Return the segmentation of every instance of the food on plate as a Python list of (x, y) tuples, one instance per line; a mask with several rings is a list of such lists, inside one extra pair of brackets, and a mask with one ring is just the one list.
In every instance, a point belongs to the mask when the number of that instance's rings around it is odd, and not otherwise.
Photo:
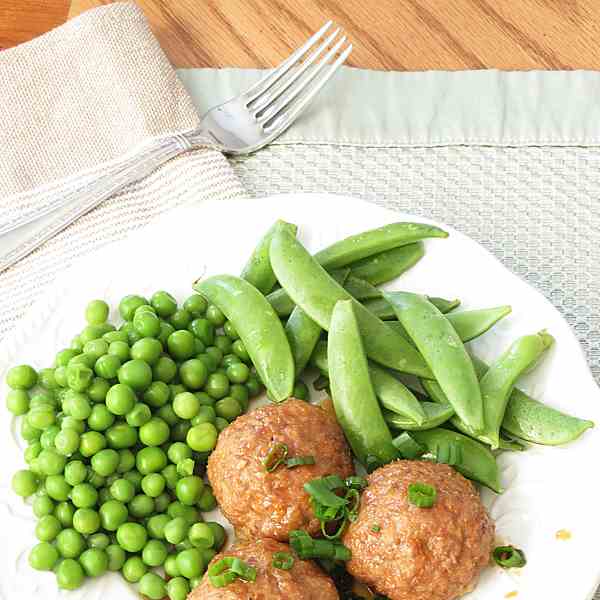
[[(286, 541), (291, 530), (304, 529), (310, 533), (319, 533), (320, 524), (313, 511), (303, 484), (318, 477), (335, 474), (343, 478), (352, 474), (354, 470), (349, 449), (341, 429), (334, 419), (320, 407), (295, 399), (290, 399), (280, 405), (269, 405), (258, 408), (237, 419), (220, 434), (217, 444), (208, 461), (208, 477), (221, 511), (244, 538), (266, 537)], [(315, 463), (292, 466), (287, 462), (299, 457), (311, 457)], [(278, 454), (285, 455), (280, 464), (272, 468)]]
[[(55, 571), (59, 588), (76, 589), (88, 578), (117, 570), (147, 598), (178, 600), (277, 598), (292, 600), (366, 597), (393, 600), (454, 600), (475, 586), (479, 573), (491, 559), (505, 570), (525, 567), (525, 552), (509, 544), (493, 548), (494, 527), (470, 479), (500, 494), (504, 490), (496, 460), (499, 451), (526, 452), (528, 443), (558, 445), (575, 440), (594, 423), (559, 412), (515, 388), (518, 379), (541, 361), (555, 340), (545, 331), (519, 337), (489, 366), (474, 355), (469, 344), (511, 313), (510, 306), (455, 311), (461, 301), (405, 292), (385, 292), (377, 288), (412, 267), (425, 254), (424, 238), (447, 238), (445, 231), (426, 224), (396, 223), (346, 238), (311, 255), (296, 237), (297, 226), (278, 220), (260, 240), (240, 275), (217, 275), (192, 283), (196, 292), (181, 305), (166, 291), (123, 297), (117, 306), (122, 325), (109, 323), (110, 307), (104, 300), (91, 300), (85, 311), (87, 326), (55, 356), (53, 366), (38, 370), (22, 364), (7, 371), (6, 407), (19, 421), (27, 467), (17, 470), (11, 484), (16, 495), (32, 499), (38, 542), (29, 553), (29, 564), (36, 570)], [(218, 507), (235, 529), (236, 545), (226, 550), (226, 529), (208, 514)], [(332, 397), (320, 406), (312, 404), (306, 378), (319, 373), (312, 386)], [(265, 386), (269, 403), (258, 407), (250, 402)]]
[[(348, 571), (354, 576), (391, 600), (448, 600), (456, 598), (473, 588), (482, 569), (489, 563), (494, 539), (494, 524), (485, 509), (474, 486), (449, 466), (425, 461), (402, 460), (393, 462), (374, 471), (368, 478), (368, 487), (363, 491), (357, 519), (350, 524), (342, 539), (353, 555), (346, 564)], [(434, 491), (423, 506), (411, 498), (410, 489), (415, 484), (432, 487)]]
[[(279, 598), (289, 600), (337, 600), (339, 597), (332, 580), (318, 567), (311, 561), (298, 559), (288, 545), (269, 539), (263, 539), (254, 541), (237, 543), (231, 548), (215, 556), (200, 584), (189, 596), (189, 600), (246, 600), (250, 598), (271, 599)], [(237, 558), (246, 566), (255, 570), (251, 581), (247, 581), (242, 577), (233, 577), (230, 564), (232, 558)], [(229, 573), (231, 582), (227, 584)]]

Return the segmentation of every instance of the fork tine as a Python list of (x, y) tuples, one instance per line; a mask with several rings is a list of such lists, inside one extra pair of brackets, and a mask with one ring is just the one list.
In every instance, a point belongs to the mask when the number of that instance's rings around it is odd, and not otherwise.
[(249, 107), (255, 115), (273, 102), (287, 90), (291, 87), (293, 83), (301, 77), (312, 64), (316, 61), (326, 48), (330, 45), (340, 32), (342, 28), (337, 28), (332, 34), (328, 36), (322, 44), (306, 59), (301, 64), (298, 69), (291, 71), (280, 84), (264, 91), (251, 102)]
[(321, 39), (326, 32), (333, 24), (331, 20), (328, 21), (299, 48), (283, 61), (272, 71), (244, 92), (250, 103), (253, 100), (268, 89), (290, 70), (295, 63), (299, 61), (302, 56), (317, 42)]
[[(343, 36), (315, 66), (310, 73), (301, 80), (291, 89), (286, 93), (276, 102), (271, 105), (257, 120), (261, 123), (265, 123), (277, 115), (299, 95), (310, 86), (311, 82), (322, 72), (332, 58), (347, 40), (346, 36)], [(318, 56), (311, 58), (311, 65)], [(302, 70), (305, 71), (308, 66)]]
[(288, 128), (302, 111), (305, 110), (319, 92), (328, 81), (345, 61), (352, 51), (352, 44), (350, 44), (329, 68), (311, 88), (309, 92), (282, 114), (281, 114), (269, 125), (264, 127), (265, 132), (274, 137), (280, 134)]

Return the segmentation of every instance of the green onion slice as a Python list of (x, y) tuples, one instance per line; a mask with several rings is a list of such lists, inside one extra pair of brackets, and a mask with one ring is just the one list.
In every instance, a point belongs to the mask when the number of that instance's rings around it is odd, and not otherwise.
[(304, 484), (304, 489), (311, 497), (314, 502), (330, 508), (339, 508), (348, 504), (347, 500), (335, 494), (332, 490), (344, 487), (344, 482), (339, 476), (330, 476), (312, 480)]
[(346, 509), (346, 513), (347, 519), (351, 522), (355, 522), (358, 516), (358, 511), (360, 503), (360, 494), (358, 490), (352, 488), (348, 490), (345, 498), (348, 500), (349, 504)]
[(255, 582), (257, 573), (256, 568), (249, 565), (237, 557), (224, 557), (209, 567), (208, 571), (209, 579), (212, 585), (217, 588), (223, 587), (233, 582), (238, 578), (248, 582)]
[(314, 539), (304, 531), (300, 530), (295, 530), (290, 532), (290, 544), (292, 548), (301, 559), (321, 558), (345, 561), (350, 560), (351, 556), (351, 551), (340, 542), (330, 540), (318, 539)]
[(283, 570), (289, 570), (294, 566), (295, 560), (292, 554), (287, 552), (276, 552), (273, 556), (272, 567)]
[(377, 533), (381, 531), (381, 526), (378, 524), (373, 524), (370, 529), (371, 529), (372, 532)]
[(431, 508), (435, 503), (437, 496), (437, 491), (435, 487), (431, 485), (419, 482), (413, 483), (408, 486), (408, 498), (410, 503), (420, 508)]
[(265, 460), (264, 460), (263, 464), (267, 472), (272, 472), (276, 470), (280, 465), (284, 463), (287, 458), (288, 452), (288, 446), (283, 443), (277, 443), (270, 449)]
[(519, 549), (509, 545), (510, 546), (500, 546), (495, 548), (493, 552), (493, 559), (499, 566), (505, 569), (512, 568), (520, 568), (524, 567), (527, 561), (524, 552)]
[(315, 465), (315, 460), (314, 456), (308, 455), (306, 456), (300, 456), (288, 458), (286, 461), (286, 468), (293, 468), (298, 466), (309, 465)]
[(347, 488), (360, 490), (364, 489), (369, 484), (365, 478), (358, 476), (351, 476), (345, 479), (345, 484)]

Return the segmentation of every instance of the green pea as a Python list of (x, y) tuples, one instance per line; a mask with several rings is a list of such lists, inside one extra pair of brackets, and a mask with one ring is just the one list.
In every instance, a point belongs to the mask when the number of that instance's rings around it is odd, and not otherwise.
[(205, 523), (197, 523), (192, 525), (188, 533), (188, 538), (194, 547), (201, 549), (207, 549), (213, 546), (215, 540), (214, 538), (214, 534), (211, 527)]
[(45, 516), (54, 514), (55, 507), (54, 503), (48, 495), (44, 494), (39, 494), (34, 498), (32, 507), (34, 515), (40, 519)]
[(149, 304), (146, 299), (140, 296), (136, 295), (129, 295), (122, 298), (119, 304), (119, 312), (122, 318), (126, 321), (130, 321), (132, 320), (137, 309), (142, 306)]
[(106, 477), (116, 472), (119, 462), (119, 455), (117, 451), (113, 449), (103, 449), (92, 457), (91, 461), (92, 469), (101, 476)]
[(38, 384), (42, 387), (47, 390), (56, 390), (59, 386), (56, 382), (54, 374), (56, 369), (50, 368), (44, 368), (39, 371), (38, 376)]
[(227, 376), (231, 383), (235, 384), (235, 383), (239, 384), (244, 383), (247, 381), (250, 374), (250, 370), (246, 364), (242, 363), (237, 364), (231, 364), (226, 370)]
[(79, 451), (85, 457), (90, 457), (105, 448), (107, 443), (106, 438), (101, 433), (94, 431), (87, 431), (81, 435)]
[(224, 325), (226, 320), (225, 316), (221, 310), (216, 306), (211, 304), (207, 307), (206, 312), (206, 319), (212, 324), (216, 327), (220, 327)]
[(88, 323), (94, 325), (99, 325), (106, 322), (109, 314), (109, 306), (104, 300), (91, 300), (88, 304), (85, 310), (85, 318)]
[(177, 303), (174, 297), (166, 291), (159, 291), (154, 293), (150, 301), (152, 306), (160, 317), (167, 318), (174, 314), (177, 309)]
[(190, 324), (192, 320), (192, 316), (187, 310), (183, 309), (179, 309), (170, 317), (169, 321), (172, 326), (177, 330), (185, 330)]
[(115, 423), (115, 415), (109, 410), (105, 404), (97, 404), (92, 407), (91, 413), (87, 420), (88, 427), (95, 431), (105, 431)]
[(160, 325), (160, 330), (159, 334), (157, 338), (161, 343), (166, 348), (168, 337), (176, 330), (171, 324), (166, 321), (161, 320)]
[(225, 419), (231, 422), (243, 413), (240, 403), (234, 398), (228, 396), (216, 402), (215, 407), (215, 411), (217, 416)]
[(110, 343), (108, 350), (108, 355), (117, 357), (122, 363), (127, 362), (130, 358), (130, 349), (128, 343), (121, 341), (114, 341)]
[(87, 395), (85, 393), (68, 390), (65, 394), (63, 400), (63, 409), (66, 415), (71, 416), (80, 421), (87, 419), (90, 415), (92, 411), (92, 407)]
[(163, 381), (154, 381), (143, 394), (144, 403), (154, 408), (159, 408), (165, 405), (168, 401), (170, 397), (170, 387)]
[(215, 334), (215, 329), (213, 324), (205, 318), (195, 318), (190, 324), (189, 328), (195, 337), (199, 339), (207, 346), (213, 345)]
[(121, 570), (123, 576), (128, 582), (133, 583), (140, 581), (143, 576), (147, 573), (147, 568), (140, 556), (132, 556), (125, 561)]
[(154, 502), (152, 498), (144, 494), (139, 494), (132, 499), (128, 506), (129, 512), (130, 515), (136, 518), (148, 517), (150, 515), (154, 512)]
[(216, 362), (217, 365), (221, 364), (221, 362), (223, 358), (223, 353), (218, 347), (214, 346), (208, 346), (205, 351), (206, 354), (213, 357), (213, 358)]
[(36, 526), (35, 532), (37, 539), (43, 542), (49, 542), (55, 539), (62, 529), (62, 526), (60, 522), (54, 515), (49, 514), (42, 517), (38, 522)]
[(166, 585), (164, 579), (155, 573), (149, 572), (143, 575), (139, 583), (139, 592), (151, 600), (160, 600), (166, 595)]
[(151, 516), (146, 523), (146, 528), (148, 532), (149, 536), (155, 539), (164, 539), (164, 531), (166, 524), (172, 519), (166, 514), (156, 514)]
[[(66, 368), (72, 365), (82, 365), (91, 369), (94, 365), (96, 361), (96, 357), (90, 354), (81, 353), (76, 356), (70, 360)], [(68, 379), (67, 384), (68, 386)]]
[(106, 398), (106, 406), (110, 412), (116, 415), (124, 415), (133, 409), (136, 401), (135, 391), (128, 385), (121, 382), (121, 383), (113, 385), (108, 391)]
[(211, 487), (207, 485), (205, 485), (199, 499), (197, 503), (198, 508), (203, 512), (208, 512), (214, 510), (217, 506), (217, 502)]
[(163, 419), (155, 417), (143, 425), (139, 430), (139, 437), (141, 442), (147, 446), (159, 446), (168, 440), (170, 432), (168, 424)]
[(82, 352), (82, 351), (70, 348), (68, 348), (58, 352), (55, 357), (55, 364), (59, 367), (61, 366), (66, 367), (70, 360)]
[(18, 389), (20, 390), (10, 390), (6, 396), (6, 407), (13, 415), (18, 416), (26, 414), (29, 409), (29, 396), (27, 391)]
[(176, 495), (179, 501), (186, 505), (191, 506), (195, 504), (200, 497), (203, 487), (203, 482), (201, 478), (197, 476), (192, 475), (178, 480), (176, 487)]
[(215, 541), (213, 547), (218, 552), (223, 546), (225, 542), (226, 538), (226, 532), (222, 525), (216, 522), (207, 522), (206, 524), (212, 529)]
[(121, 366), (121, 359), (117, 356), (113, 354), (106, 354), (99, 357), (94, 366), (94, 370), (97, 375), (105, 379), (115, 379)]
[(37, 491), (39, 484), (39, 480), (36, 474), (29, 470), (20, 470), (13, 475), (12, 482), (12, 490), (18, 495), (24, 498), (28, 497)]
[(73, 519), (73, 526), (75, 530), (85, 535), (89, 535), (97, 531), (100, 527), (100, 516), (95, 510), (88, 508), (81, 508), (76, 510)]
[(185, 459), (192, 458), (192, 452), (190, 448), (185, 444), (181, 442), (175, 442), (169, 446), (167, 453), (169, 459), (172, 463), (177, 464)]
[(141, 490), (141, 483), (143, 476), (138, 470), (132, 470), (124, 474), (123, 478), (130, 482), (134, 485), (135, 490)]
[(106, 482), (106, 478), (100, 475), (92, 470), (88, 470), (88, 482), (92, 485), (97, 489), (99, 489), (104, 486)]
[[(108, 531), (117, 531), (127, 520), (128, 514), (128, 509), (123, 503), (116, 500), (109, 500), (100, 506), (99, 513), (102, 527)], [(125, 549), (129, 551), (119, 540), (119, 544)]]
[(56, 505), (55, 509), (54, 514), (58, 519), (61, 523), (63, 527), (72, 527), (73, 517), (75, 510), (72, 504), (66, 501), (62, 501)]
[(136, 465), (137, 469), (142, 475), (146, 475), (150, 473), (162, 471), (167, 464), (167, 457), (165, 453), (161, 448), (155, 447), (146, 447), (148, 448), (143, 448), (136, 454)]
[(83, 584), (85, 577), (83, 569), (79, 562), (69, 558), (60, 562), (57, 567), (55, 572), (56, 572), (57, 583), (59, 588), (69, 590), (74, 590), (78, 588)]
[(191, 419), (198, 413), (200, 406), (198, 398), (192, 392), (184, 392), (176, 395), (173, 401), (173, 410), (177, 416), (183, 419)]
[(227, 376), (217, 372), (209, 375), (205, 388), (205, 390), (212, 398), (219, 399), (228, 395), (230, 385)]
[(27, 448), (24, 453), (24, 457), (26, 462), (30, 464), (38, 457), (42, 449), (42, 444), (38, 441), (33, 441)]
[(172, 544), (177, 544), (184, 540), (187, 536), (189, 528), (189, 524), (185, 518), (180, 516), (174, 518), (167, 523), (164, 528), (164, 536), (167, 541)]
[(229, 396), (236, 399), (239, 403), (243, 411), (247, 410), (249, 402), (249, 394), (247, 389), (244, 385), (236, 383), (230, 386)]
[(67, 383), (69, 388), (77, 392), (82, 392), (90, 386), (94, 376), (93, 371), (88, 367), (82, 364), (70, 362), (67, 368)]
[(196, 452), (207, 452), (213, 450), (216, 444), (218, 433), (216, 427), (211, 423), (202, 423), (191, 428), (187, 434), (186, 441), (189, 447)]
[(168, 553), (165, 544), (159, 540), (155, 539), (151, 539), (145, 545), (142, 552), (142, 559), (145, 564), (151, 567), (157, 567), (163, 565)]
[(152, 383), (152, 368), (145, 362), (139, 359), (135, 359), (127, 362), (121, 366), (118, 372), (118, 378), (120, 383), (128, 386), (137, 391), (143, 391)]
[(227, 336), (223, 335), (216, 335), (214, 342), (214, 346), (218, 348), (225, 355), (231, 352), (232, 346), (232, 342)]
[(83, 350), (84, 354), (92, 355), (97, 360), (102, 356), (107, 354), (109, 345), (104, 339), (100, 338), (101, 339), (91, 340), (85, 344)]
[(66, 457), (55, 451), (50, 449), (43, 449), (38, 456), (38, 467), (41, 473), (45, 475), (56, 475), (63, 472), (66, 462)]
[(178, 479), (178, 475), (176, 465), (171, 464), (166, 466), (166, 467), (162, 469), (161, 473), (165, 479), (167, 488), (174, 491)]
[(180, 573), (177, 567), (176, 556), (175, 554), (171, 554), (166, 557), (163, 567), (166, 574), (170, 577), (175, 578), (180, 576)]
[(21, 389), (22, 390), (26, 390), (32, 388), (37, 383), (38, 377), (37, 372), (29, 365), (21, 365), (10, 368), (7, 373), (6, 378), (6, 382), (8, 386), (15, 390)]
[(92, 402), (97, 403), (105, 402), (106, 395), (111, 385), (104, 379), (100, 377), (95, 377), (86, 391), (88, 397)]
[(132, 447), (137, 443), (138, 437), (137, 431), (127, 423), (123, 422), (118, 422), (109, 428), (106, 432), (106, 437), (109, 447), (119, 450)]
[(133, 326), (136, 332), (143, 338), (152, 338), (157, 337), (160, 333), (160, 319), (156, 314), (148, 310), (141, 311), (137, 309), (133, 319)]
[(120, 478), (113, 482), (110, 488), (110, 492), (113, 498), (118, 501), (122, 503), (127, 503), (131, 501), (135, 494), (135, 487), (131, 482), (124, 478)]
[(167, 511), (168, 514), (173, 518), (181, 517), (185, 519), (189, 526), (201, 519), (200, 515), (197, 509), (193, 506), (186, 505), (177, 500), (169, 504)]
[(131, 358), (135, 360), (141, 360), (152, 366), (157, 362), (163, 350), (161, 342), (157, 339), (151, 338), (143, 338), (136, 342), (135, 342), (131, 348)]
[(72, 429), (79, 434), (83, 434), (86, 429), (85, 423), (83, 421), (71, 416), (63, 416), (60, 425), (62, 430)]
[(227, 321), (223, 326), (224, 332), (230, 339), (235, 340), (235, 339), (239, 338), (237, 331), (234, 326), (230, 321)]
[(109, 345), (114, 342), (118, 341), (127, 343), (128, 339), (127, 332), (122, 330), (120, 331), (110, 331), (102, 335), (102, 339), (106, 341)]
[(47, 542), (43, 541), (32, 548), (29, 555), (29, 563), (32, 568), (39, 571), (51, 571), (59, 559), (59, 555), (57, 550), (54, 546)]
[(117, 540), (120, 546), (125, 550), (132, 553), (141, 551), (147, 540), (147, 533), (143, 526), (138, 523), (130, 522), (119, 525), (117, 532)]
[(125, 473), (133, 469), (135, 465), (135, 455), (130, 450), (126, 449), (120, 449), (119, 452), (119, 464), (117, 468), (117, 473)]
[(41, 435), (42, 431), (53, 424), (56, 419), (56, 415), (53, 409), (44, 405), (31, 407), (27, 415), (26, 420), (29, 425), (39, 431), (38, 440)]
[(84, 345), (88, 342), (97, 339), (101, 338), (103, 334), (107, 332), (107, 329), (102, 325), (89, 325), (83, 329), (79, 336), (80, 343)]
[(207, 379), (208, 375), (208, 371), (203, 361), (198, 359), (189, 359), (181, 364), (179, 368), (179, 375), (183, 384), (189, 389), (198, 390), (203, 386)]
[(45, 430), (40, 437), (40, 443), (43, 449), (50, 450), (55, 450), (55, 440), (57, 435), (60, 431), (60, 428), (56, 425), (52, 425)]
[(235, 355), (239, 357), (242, 361), (246, 363), (250, 362), (250, 357), (243, 343), (239, 338), (232, 344), (232, 350)]
[(56, 542), (56, 547), (58, 551), (63, 558), (75, 558), (79, 557), (86, 547), (86, 543), (84, 538), (81, 533), (72, 528), (68, 528), (63, 530), (57, 535)]
[(90, 548), (82, 553), (79, 559), (80, 564), (81, 564), (87, 576), (94, 577), (100, 576), (106, 572), (108, 568), (108, 556), (104, 550), (97, 548)]
[(177, 360), (185, 360), (191, 358), (195, 351), (194, 335), (190, 331), (184, 330), (178, 330), (170, 335), (167, 341), (168, 350), (171, 356)]
[[(69, 485), (74, 486), (73, 490), (85, 481), (88, 475), (88, 469), (82, 461), (75, 460), (70, 462), (65, 466), (64, 473), (65, 480)], [(95, 500), (89, 505), (92, 506), (95, 502)]]
[(185, 386), (180, 383), (174, 383), (169, 386), (170, 390), (170, 394), (171, 398), (173, 398), (178, 394), (187, 391), (185, 387)]
[(187, 596), (190, 591), (190, 585), (187, 580), (183, 577), (179, 576), (175, 576), (167, 582), (166, 586), (166, 590), (167, 594), (171, 600), (185, 600)]
[(98, 504), (101, 505), (113, 499), (113, 498), (110, 492), (110, 489), (106, 487), (103, 487), (98, 490)]
[[(158, 496), (154, 499), (155, 505), (155, 511), (159, 514), (164, 513), (167, 509), (171, 501), (170, 495), (168, 491), (164, 491), (163, 493)], [(166, 483), (166, 478), (165, 481)]]
[(197, 294), (193, 294), (186, 299), (183, 304), (183, 308), (191, 314), (195, 318), (203, 315), (206, 311), (208, 304), (206, 300), (201, 296)]
[(199, 401), (201, 406), (214, 406), (215, 403), (215, 399), (211, 397), (205, 392), (196, 392), (195, 394)]
[(54, 370), (54, 380), (56, 384), (57, 388), (63, 388), (67, 387), (66, 366), (57, 366)]
[(76, 350), (79, 354), (82, 350), (83, 346), (82, 340), (81, 342), (80, 336), (75, 336), (71, 341), (71, 349)]
[(161, 356), (152, 368), (154, 381), (151, 386), (157, 383), (170, 383), (175, 377), (177, 373), (177, 365), (169, 356)]
[(126, 560), (126, 553), (119, 545), (115, 544), (111, 544), (106, 548), (106, 552), (108, 559), (108, 563), (107, 567), (109, 571), (115, 572), (120, 570), (123, 566)]
[(248, 391), (250, 397), (255, 397), (260, 393), (261, 389), (261, 384), (255, 376), (250, 376), (248, 380), (245, 385)]
[(196, 577), (200, 575), (204, 572), (205, 566), (203, 562), (201, 553), (195, 547), (178, 553), (177, 558), (177, 565), (180, 572), (184, 577), (188, 578)]
[(133, 427), (139, 427), (150, 421), (152, 414), (150, 409), (148, 405), (143, 403), (137, 403), (132, 409), (126, 416), (127, 423)]
[(40, 439), (42, 431), (32, 425), (31, 425), (28, 419), (23, 419), (21, 426), (21, 436), (26, 442), (30, 443)]
[(88, 537), (87, 541), (89, 548), (97, 548), (102, 550), (106, 550), (106, 549), (110, 544), (110, 539), (108, 535), (104, 533), (95, 533)]
[(231, 365), (236, 364), (243, 364), (239, 357), (234, 354), (230, 353), (224, 356), (221, 362), (221, 367), (227, 370)]

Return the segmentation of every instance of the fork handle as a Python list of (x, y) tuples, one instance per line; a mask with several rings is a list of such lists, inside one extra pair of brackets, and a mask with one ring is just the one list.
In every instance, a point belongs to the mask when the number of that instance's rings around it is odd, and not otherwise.
[(146, 177), (168, 161), (195, 147), (199, 140), (196, 132), (187, 132), (155, 140), (146, 148), (91, 182), (86, 183), (52, 201), (39, 212), (25, 216), (17, 225), (0, 237), (0, 272), (4, 271), (102, 202), (132, 184)]

